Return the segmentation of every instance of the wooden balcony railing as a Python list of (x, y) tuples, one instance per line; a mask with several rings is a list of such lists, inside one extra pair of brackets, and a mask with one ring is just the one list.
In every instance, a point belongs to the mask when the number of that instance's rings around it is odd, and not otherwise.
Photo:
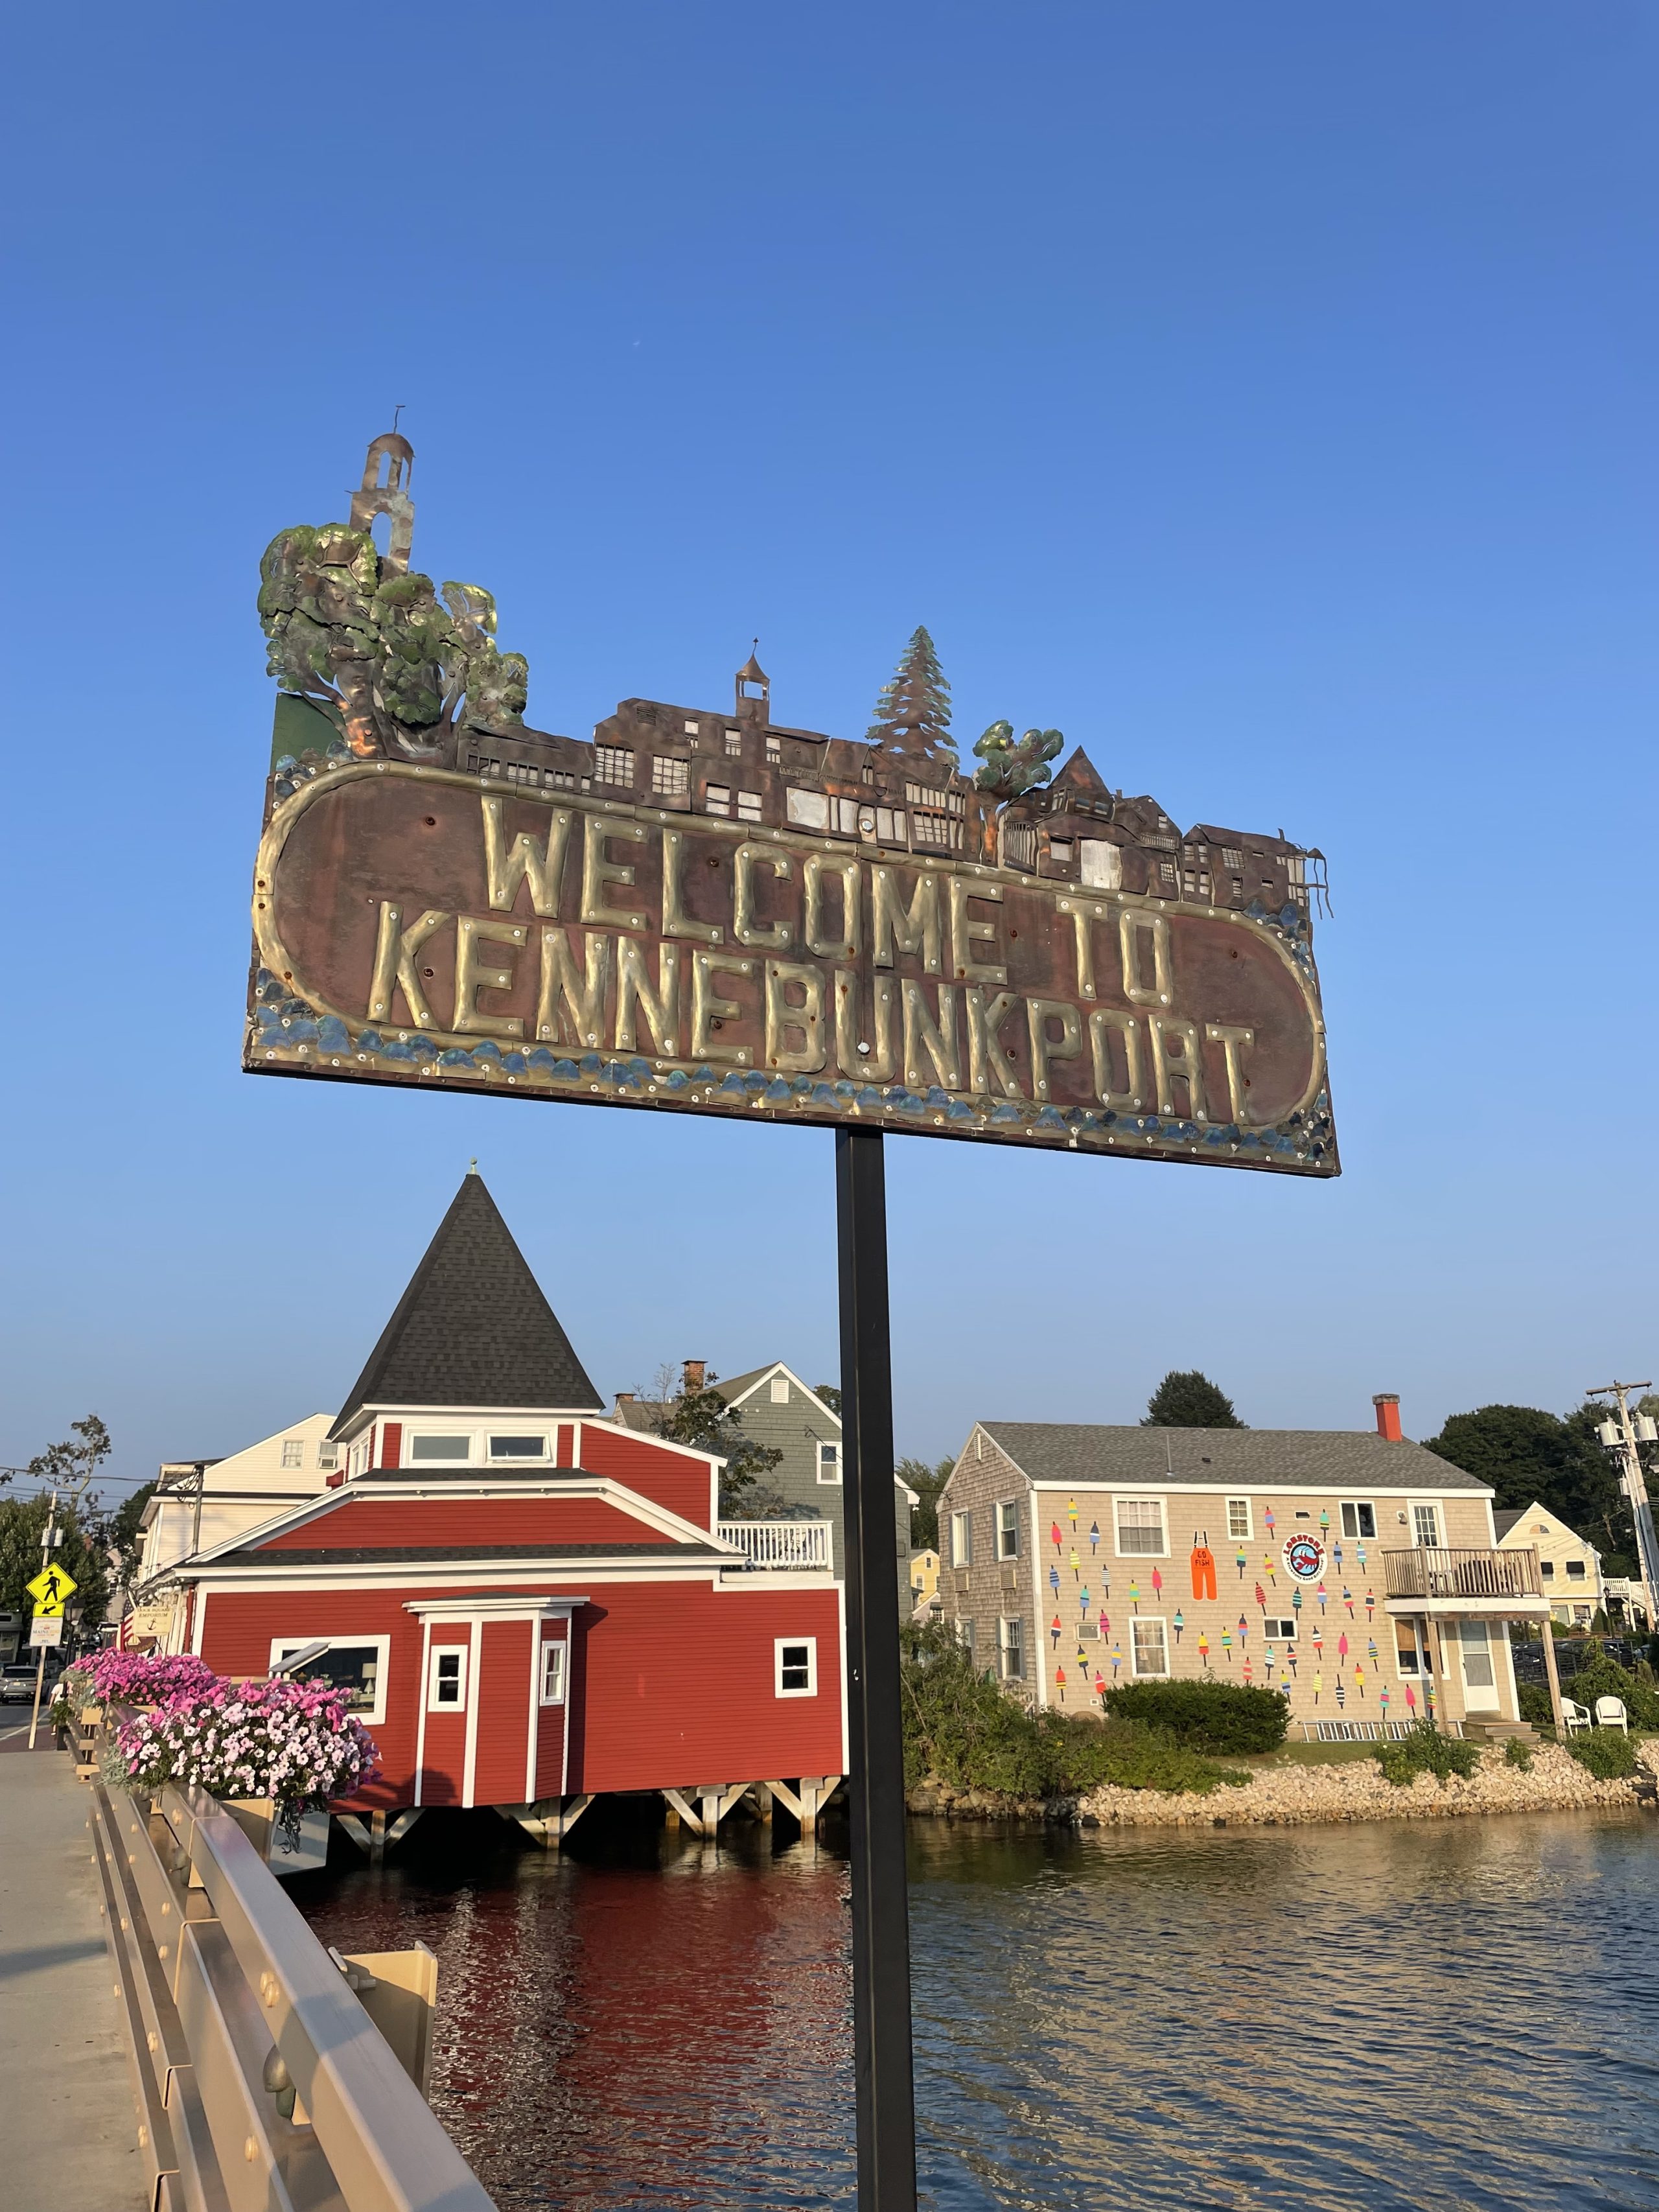
[(1382, 1554), (1387, 1594), (1389, 1598), (1437, 1600), (1517, 1600), (1543, 1596), (1536, 1551), (1421, 1547), (1384, 1550)]

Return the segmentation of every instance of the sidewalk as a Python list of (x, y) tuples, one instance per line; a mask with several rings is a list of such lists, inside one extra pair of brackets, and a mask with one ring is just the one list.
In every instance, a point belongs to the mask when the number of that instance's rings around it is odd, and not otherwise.
[(27, 1712), (0, 1705), (0, 2137), (4, 2144), (0, 2195), (9, 2212), (141, 2212), (145, 2198), (132, 2084), (99, 1910), (100, 1890), (87, 1829), (88, 1802), (70, 1756), (44, 1748), (27, 1753)]

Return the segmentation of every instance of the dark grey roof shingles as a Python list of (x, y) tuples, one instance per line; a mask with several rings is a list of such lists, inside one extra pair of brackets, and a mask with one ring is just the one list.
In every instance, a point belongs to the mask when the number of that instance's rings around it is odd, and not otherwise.
[(1487, 1486), (1416, 1443), (1389, 1443), (1370, 1431), (1236, 1430), (986, 1421), (976, 1424), (1033, 1480), (1046, 1485), (1131, 1483), (1153, 1488), (1178, 1485), (1244, 1484), (1254, 1489), (1345, 1489), (1363, 1497), (1371, 1491), (1487, 1490)]
[(337, 1437), (359, 1407), (367, 1405), (495, 1407), (604, 1413), (604, 1405), (480, 1176), (474, 1171), (466, 1176), (330, 1433)]

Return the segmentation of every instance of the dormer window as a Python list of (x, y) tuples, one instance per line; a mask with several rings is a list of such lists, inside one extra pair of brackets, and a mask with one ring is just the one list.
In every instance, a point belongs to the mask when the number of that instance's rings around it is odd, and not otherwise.
[(546, 1434), (538, 1433), (492, 1433), (489, 1438), (489, 1457), (492, 1462), (518, 1462), (545, 1460), (548, 1456)]
[(471, 1460), (471, 1441), (470, 1435), (462, 1433), (416, 1432), (408, 1438), (406, 1448), (407, 1462), (411, 1465), (468, 1465)]

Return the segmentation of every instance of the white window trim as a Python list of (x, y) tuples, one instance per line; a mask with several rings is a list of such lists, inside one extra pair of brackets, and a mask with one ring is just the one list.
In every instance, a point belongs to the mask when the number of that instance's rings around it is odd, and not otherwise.
[[(1352, 1540), (1367, 1542), (1380, 1541), (1381, 1522), (1374, 1498), (1346, 1498), (1339, 1500), (1339, 1534), (1346, 1539), (1351, 1533), (1341, 1524), (1343, 1513), (1350, 1505), (1354, 1509), (1356, 1526), (1352, 1534)], [(1369, 1510), (1372, 1517), (1373, 1528), (1371, 1535), (1366, 1536), (1358, 1528), (1359, 1510), (1362, 1506)]]
[[(1445, 1526), (1443, 1514), (1437, 1500), (1431, 1499), (1412, 1499), (1407, 1502), (1413, 1548), (1443, 1548), (1445, 1542)], [(1425, 1547), (1419, 1532), (1418, 1514), (1425, 1510), (1432, 1513), (1436, 1534), (1433, 1547)]]
[(301, 1437), (286, 1437), (282, 1440), (280, 1465), (283, 1470), (303, 1468), (305, 1462), (305, 1439)]
[[(1224, 1499), (1224, 1506), (1228, 1520), (1227, 1537), (1229, 1541), (1255, 1541), (1253, 1499), (1249, 1496), (1233, 1495)], [(1232, 1508), (1237, 1504), (1243, 1505), (1246, 1524), (1243, 1530), (1234, 1530), (1231, 1525)]]
[[(568, 1638), (546, 1637), (542, 1642), (539, 1662), (539, 1703), (543, 1707), (561, 1706), (566, 1702), (569, 1647)], [(550, 1670), (557, 1674), (556, 1686), (550, 1689), (549, 1679)], [(550, 1655), (557, 1654), (557, 1666), (550, 1668)]]
[[(1004, 1565), (1018, 1561), (1022, 1556), (1020, 1543), (1020, 1498), (1016, 1498), (995, 1500), (994, 1513), (994, 1545), (996, 1564)], [(1012, 1507), (1013, 1513), (1012, 1534), (1013, 1549), (1005, 1552), (1003, 1548), (1003, 1509)]]
[(374, 1700), (371, 1708), (356, 1711), (351, 1716), (367, 1726), (384, 1723), (386, 1715), (387, 1678), (391, 1638), (387, 1634), (334, 1634), (322, 1639), (314, 1634), (289, 1634), (271, 1639), (268, 1671), (273, 1672), (286, 1656), (316, 1642), (325, 1642), (328, 1648), (374, 1646), (378, 1654)]
[[(1158, 1559), (1170, 1558), (1169, 1541), (1170, 1523), (1167, 1497), (1161, 1494), (1136, 1492), (1110, 1494), (1110, 1510), (1115, 1558), (1133, 1560)], [(1157, 1551), (1124, 1551), (1121, 1546), (1121, 1529), (1118, 1508), (1121, 1503), (1155, 1504), (1160, 1508), (1162, 1548)]]
[[(1262, 1641), (1267, 1644), (1275, 1644), (1299, 1641), (1299, 1621), (1293, 1613), (1271, 1616), (1263, 1615), (1260, 1632)], [(1285, 1623), (1289, 1624), (1289, 1634), (1284, 1632)], [(1269, 1624), (1270, 1620), (1275, 1625), (1270, 1633)]]
[[(791, 1636), (775, 1638), (775, 1695), (780, 1698), (811, 1698), (817, 1694), (817, 1640), (816, 1637)], [(803, 1648), (807, 1651), (808, 1685), (803, 1688), (786, 1688), (783, 1685), (785, 1650)]]
[[(998, 1680), (1003, 1681), (1028, 1680), (1026, 1670), (1029, 1661), (1029, 1654), (1024, 1634), (1024, 1617), (1018, 1615), (999, 1615), (997, 1633)], [(1011, 1627), (1019, 1631), (1018, 1647), (1022, 1663), (1020, 1674), (1011, 1674), (1006, 1662), (1012, 1646), (1006, 1633)]]
[[(951, 1511), (950, 1517), (951, 1566), (956, 1570), (970, 1569), (973, 1563), (973, 1515), (970, 1510)], [(959, 1530), (965, 1540), (958, 1547), (957, 1538)]]
[[(465, 1715), (469, 1708), (471, 1643), (440, 1643), (433, 1641), (428, 1650), (426, 1710), (428, 1713)], [(440, 1702), (437, 1697), (439, 1657), (458, 1653), (461, 1658), (459, 1677), (460, 1696), (456, 1703)]]
[[(823, 1438), (817, 1444), (817, 1480), (821, 1486), (840, 1486), (843, 1480), (842, 1448), (839, 1442)], [(833, 1459), (825, 1460), (826, 1452), (833, 1454)], [(826, 1467), (833, 1470), (826, 1473)]]
[[(436, 1428), (416, 1430), (413, 1425), (405, 1423), (399, 1447), (399, 1468), (417, 1472), (424, 1469), (473, 1465), (477, 1462), (477, 1438), (476, 1433)], [(447, 1458), (415, 1458), (414, 1447), (417, 1433), (425, 1436), (459, 1436), (465, 1432), (467, 1448), (465, 1456)]]
[[(491, 1465), (531, 1465), (546, 1462), (550, 1456), (548, 1435), (540, 1432), (541, 1451), (536, 1455), (506, 1454), (498, 1455), (493, 1449), (494, 1437), (487, 1431), (485, 1438), (485, 1451), (488, 1463)], [(517, 1431), (503, 1429), (494, 1433), (504, 1436), (515, 1434), (526, 1437), (538, 1434), (536, 1431), (527, 1430)]]
[[(1135, 1614), (1131, 1617), (1128, 1651), (1133, 1679), (1163, 1680), (1173, 1679), (1172, 1652), (1167, 1616)], [(1161, 1671), (1143, 1673), (1139, 1664), (1139, 1656), (1133, 1631), (1137, 1626), (1158, 1626), (1162, 1633), (1164, 1666)]]

